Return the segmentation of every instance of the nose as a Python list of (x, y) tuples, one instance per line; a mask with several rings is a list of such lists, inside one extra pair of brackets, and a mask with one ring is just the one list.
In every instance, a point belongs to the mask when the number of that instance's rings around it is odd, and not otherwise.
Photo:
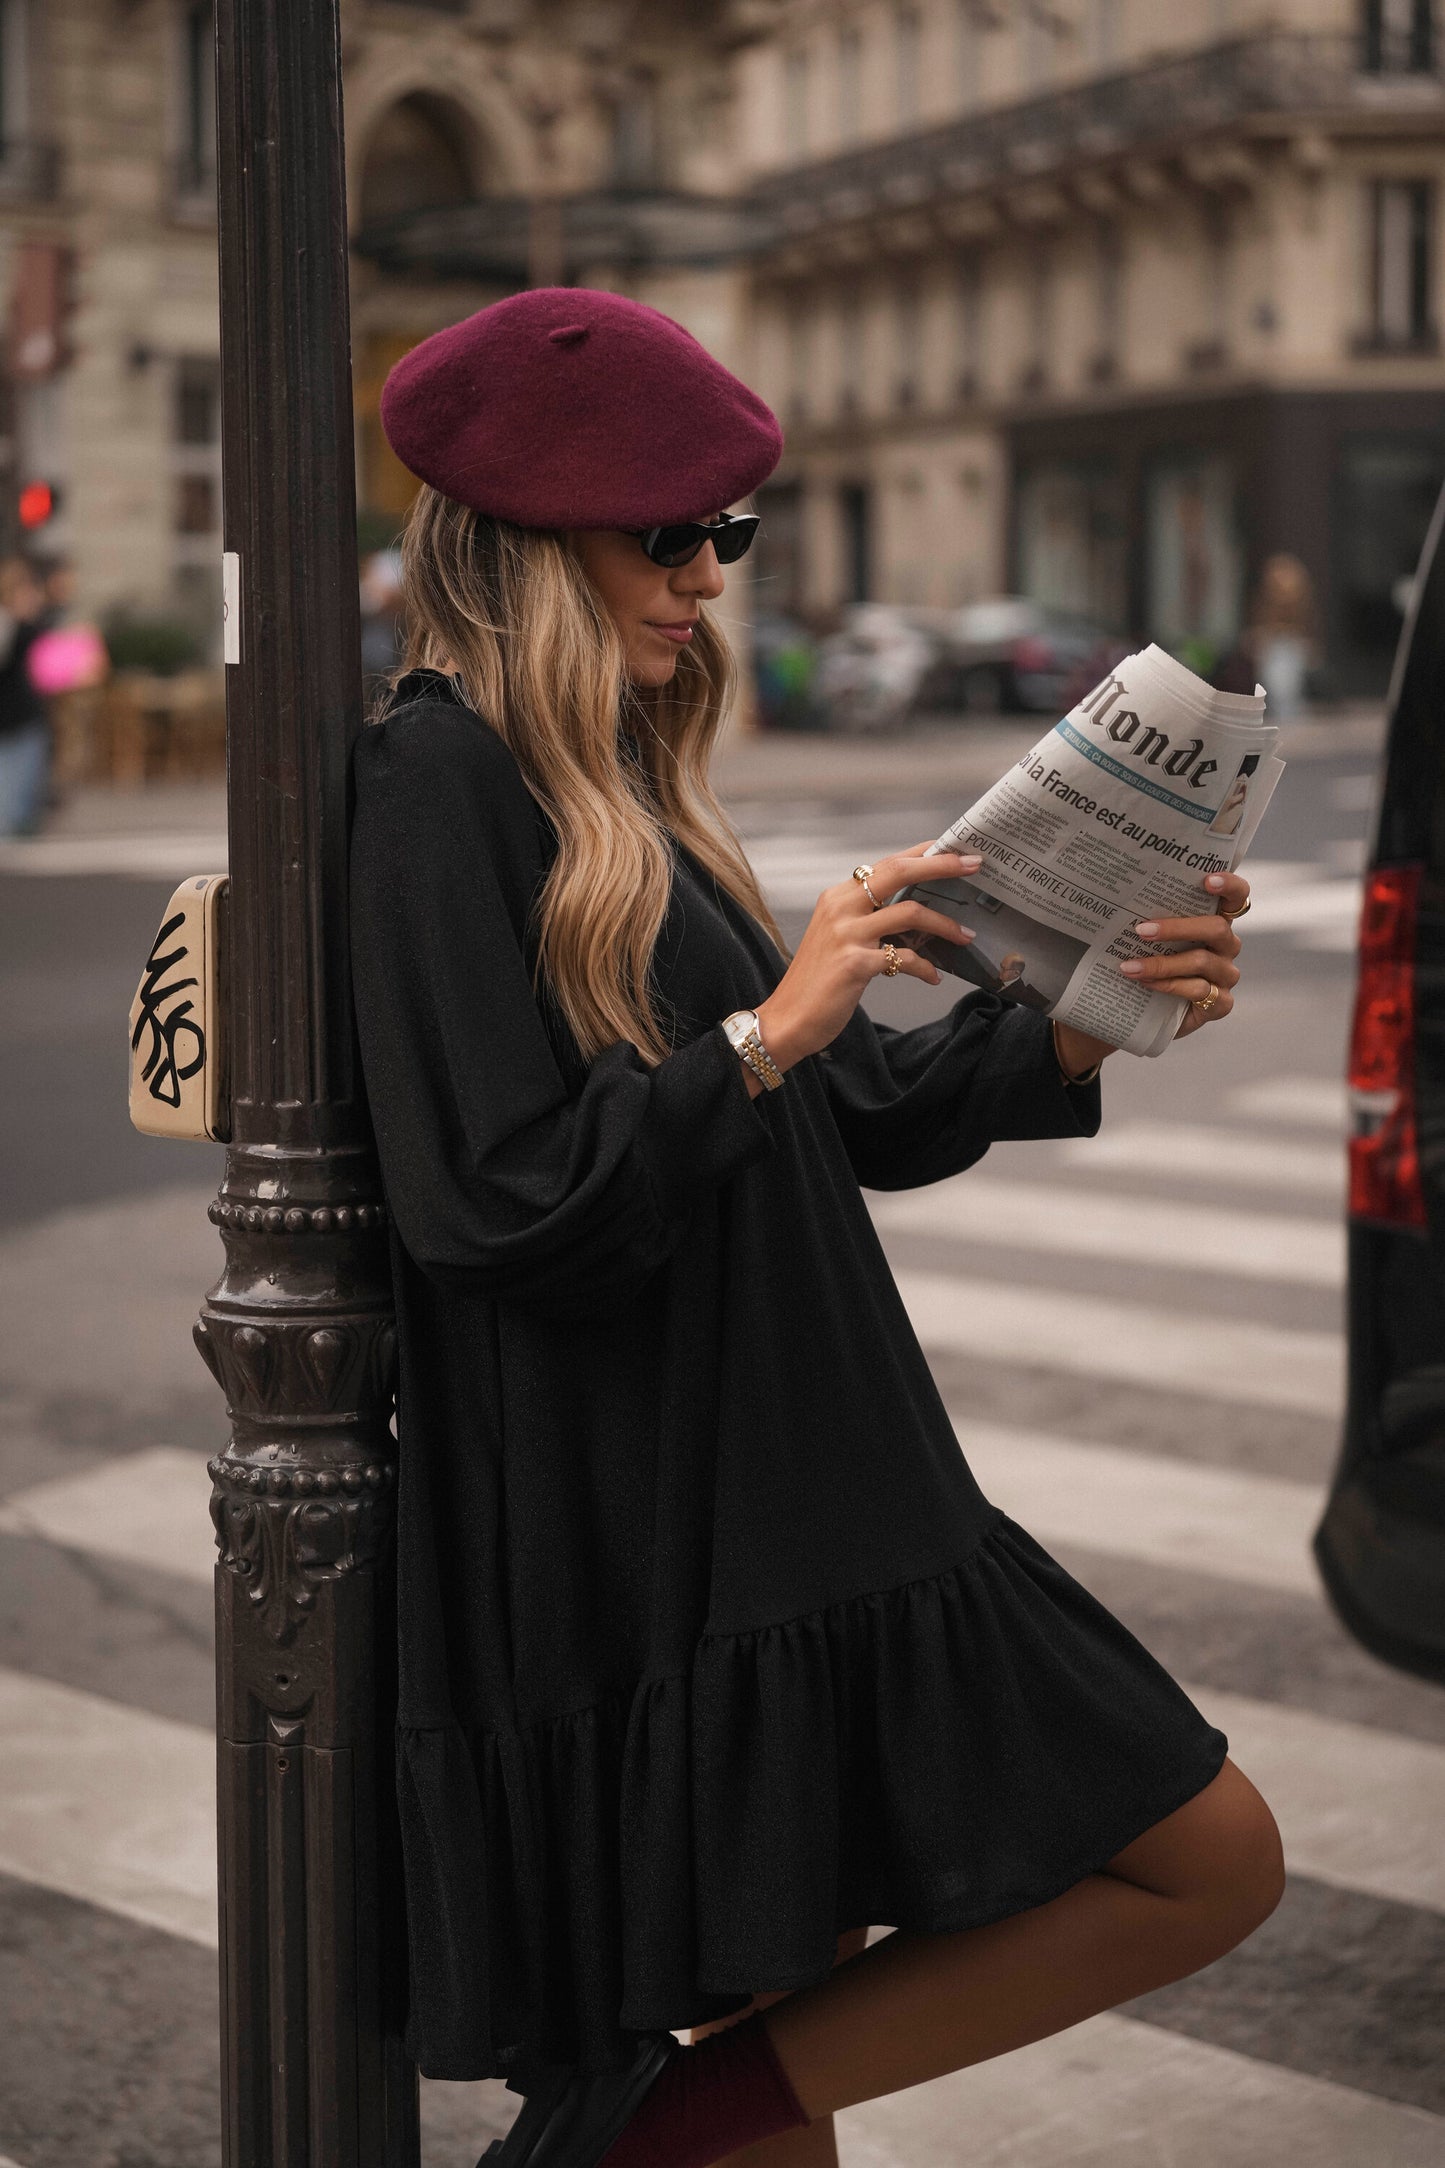
[(715, 601), (724, 591), (725, 579), (712, 542), (708, 541), (689, 564), (676, 568), (670, 576), (669, 585), (672, 591), (680, 596), (696, 597), (700, 601)]

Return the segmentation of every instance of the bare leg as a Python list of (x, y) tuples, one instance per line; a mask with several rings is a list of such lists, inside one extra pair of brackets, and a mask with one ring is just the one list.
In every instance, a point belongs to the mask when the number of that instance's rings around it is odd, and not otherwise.
[[(1139, 1837), (1107, 1864), (1048, 1903), (981, 1927), (943, 1935), (896, 1933), (866, 1949), (826, 1981), (783, 1998), (765, 2021), (771, 2041), (803, 2107), (813, 2118), (908, 2087), (1038, 2040), (1211, 1963), (1254, 1931), (1280, 1900), (1284, 1872), (1277, 1828), (1263, 1799), (1233, 1763), (1227, 1760), (1216, 1779), (1192, 1800)], [(771, 2168), (775, 2156), (763, 2145), (753, 2150)]]
[[(790, 2130), (729, 2154), (715, 2168), (839, 2168), (832, 2116), (825, 2113), (805, 2126)], [(694, 2043), (706, 2035), (742, 2021), (751, 2011), (771, 2006), (785, 1999), (787, 1991), (772, 1991), (755, 1995), (749, 2008), (692, 2029), (689, 2039)], [(838, 1938), (835, 1967), (860, 1954), (866, 1945), (867, 1928), (852, 1930)]]

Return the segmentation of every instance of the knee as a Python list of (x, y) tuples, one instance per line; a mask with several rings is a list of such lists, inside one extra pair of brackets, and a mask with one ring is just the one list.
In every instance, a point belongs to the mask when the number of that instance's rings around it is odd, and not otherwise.
[(1213, 1955), (1222, 1955), (1249, 1937), (1276, 1909), (1285, 1893), (1286, 1873), (1281, 1834), (1270, 1808), (1253, 1784), (1231, 1763), (1226, 1762), (1228, 1781), (1222, 1785), (1200, 1834), (1198, 1907), (1208, 1937), (1218, 1943)]

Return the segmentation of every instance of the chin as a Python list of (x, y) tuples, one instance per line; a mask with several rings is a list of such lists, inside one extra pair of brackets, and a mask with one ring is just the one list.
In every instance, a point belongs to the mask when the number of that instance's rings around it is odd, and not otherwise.
[(630, 666), (628, 674), (634, 684), (649, 688), (658, 688), (670, 682), (676, 673), (679, 658), (676, 654), (666, 657), (634, 661)]

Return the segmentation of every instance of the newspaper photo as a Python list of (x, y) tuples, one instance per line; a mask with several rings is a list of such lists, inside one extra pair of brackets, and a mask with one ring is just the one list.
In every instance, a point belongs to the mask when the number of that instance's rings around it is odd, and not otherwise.
[(1264, 696), (1219, 693), (1163, 650), (1152, 645), (1121, 662), (933, 845), (931, 850), (981, 854), (983, 870), (966, 880), (939, 881), (904, 892), (947, 913), (976, 935), (966, 948), (925, 936), (913, 944), (937, 966), (1139, 1056), (1157, 1056), (1173, 1040), (1188, 1004), (1120, 974), (1123, 960), (1165, 952), (1133, 931), (1141, 919), (1202, 914), (1213, 906), (1203, 880), (1240, 864), (1284, 767), (1275, 754), (1278, 730), (1264, 720)]

